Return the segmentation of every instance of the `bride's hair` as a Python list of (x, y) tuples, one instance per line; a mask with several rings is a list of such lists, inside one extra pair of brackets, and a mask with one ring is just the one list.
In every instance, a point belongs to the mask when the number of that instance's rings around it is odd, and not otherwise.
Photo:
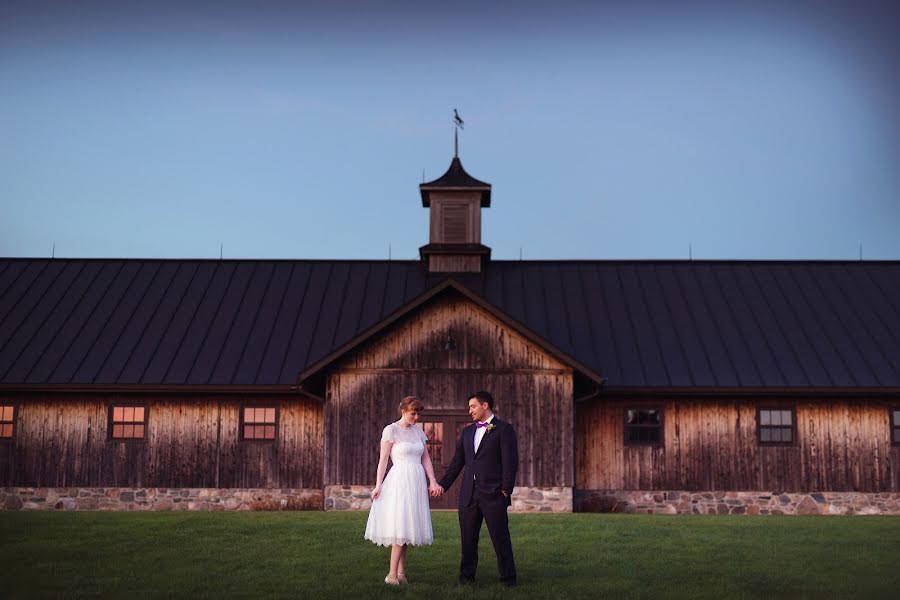
[(401, 415), (405, 412), (414, 410), (420, 413), (424, 408), (424, 403), (415, 396), (406, 396), (400, 403), (399, 407)]

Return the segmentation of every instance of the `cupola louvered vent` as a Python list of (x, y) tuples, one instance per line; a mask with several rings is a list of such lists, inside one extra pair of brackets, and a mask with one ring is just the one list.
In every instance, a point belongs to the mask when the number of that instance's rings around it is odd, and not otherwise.
[(467, 210), (467, 205), (445, 204), (442, 208), (443, 243), (465, 243), (470, 241), (467, 234), (468, 229)]

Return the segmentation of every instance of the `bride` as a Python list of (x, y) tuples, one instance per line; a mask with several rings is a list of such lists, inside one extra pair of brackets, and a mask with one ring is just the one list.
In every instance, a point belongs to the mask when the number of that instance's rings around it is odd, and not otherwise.
[[(391, 546), (390, 568), (384, 583), (395, 585), (407, 582), (405, 571), (408, 545), (430, 545), (433, 541), (433, 536), (428, 495), (439, 495), (432, 463), (426, 448), (426, 435), (416, 424), (424, 405), (419, 399), (409, 395), (400, 402), (401, 419), (384, 427), (380, 445), (380, 455), (376, 476), (376, 483), (371, 495), (373, 501), (370, 511), (364, 537), (378, 545)], [(394, 464), (385, 478), (388, 456)], [(426, 488), (426, 474), (429, 483)]]

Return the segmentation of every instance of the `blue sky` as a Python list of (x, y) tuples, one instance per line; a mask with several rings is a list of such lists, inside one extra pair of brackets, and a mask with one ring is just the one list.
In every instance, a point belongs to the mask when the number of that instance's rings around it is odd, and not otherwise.
[(686, 258), (691, 246), (694, 258), (831, 259), (866, 259), (900, 259), (900, 19), (888, 3), (735, 3), (669, 2), (528, 3), (339, 2), (320, 5), (282, 2), (158, 3), (6, 1), (0, 5), (0, 256), (49, 256), (55, 242), (57, 257), (219, 257), (220, 243), (227, 258), (387, 258), (414, 258), (427, 239), (427, 211), (421, 207), (417, 184), (441, 176), (452, 158), (452, 108), (466, 120), (459, 151), (468, 173), (493, 185), (493, 206), (484, 213), (483, 239), (497, 258)]

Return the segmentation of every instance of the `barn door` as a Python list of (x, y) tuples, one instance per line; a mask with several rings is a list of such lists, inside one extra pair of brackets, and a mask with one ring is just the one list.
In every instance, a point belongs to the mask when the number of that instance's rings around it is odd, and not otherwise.
[[(429, 414), (423, 416), (418, 423), (425, 433), (427, 438), (427, 447), (438, 481), (442, 477), (454, 454), (457, 440), (463, 428), (472, 422), (471, 418), (466, 415), (455, 414), (449, 415), (439, 415)], [(430, 498), (430, 505), (432, 509), (457, 509), (458, 503), (461, 474), (453, 485), (441, 498)]]

